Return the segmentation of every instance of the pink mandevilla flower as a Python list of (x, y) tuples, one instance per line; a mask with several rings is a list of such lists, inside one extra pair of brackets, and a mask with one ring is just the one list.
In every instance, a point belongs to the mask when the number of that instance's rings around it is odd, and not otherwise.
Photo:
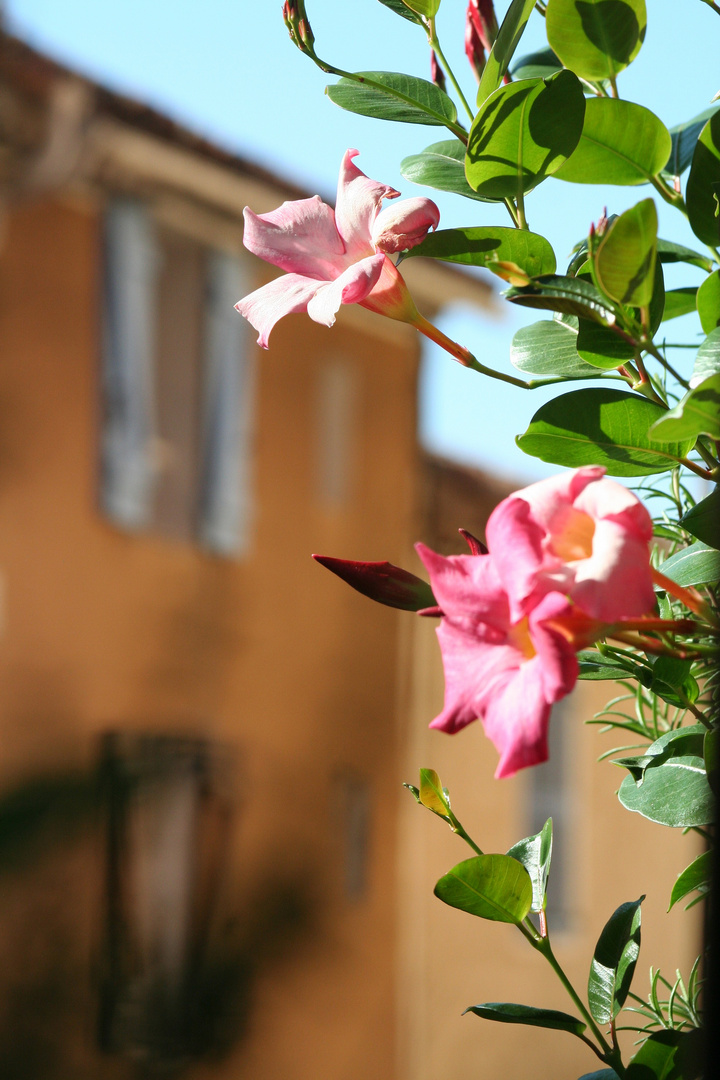
[(341, 163), (335, 210), (316, 197), (283, 203), (277, 210), (259, 215), (245, 207), (244, 245), (255, 255), (287, 272), (239, 301), (235, 307), (259, 331), (258, 344), (267, 349), (269, 335), (276, 322), (288, 313), (305, 312), (316, 322), (332, 327), (341, 304), (356, 304), (391, 318), (406, 322), (447, 349), (460, 363), (468, 363), (469, 352), (449, 339), (419, 314), (402, 276), (388, 255), (416, 247), (439, 222), (439, 209), (430, 199), (416, 196), (381, 210), (382, 199), (396, 199), (400, 192), (368, 178), (352, 162), (358, 151), (351, 149), (346, 152)]
[(651, 612), (655, 603), (648, 546), (652, 536), (652, 521), (645, 507), (627, 488), (604, 476), (604, 467), (587, 466), (536, 483), (512, 494), (495, 508), (487, 523), (486, 540), (509, 597), (511, 617), (514, 621), (533, 610), (542, 596), (554, 590), (569, 596), (587, 615), (607, 623)]
[(430, 575), (432, 588), (443, 616), (438, 632), (445, 674), (445, 699), (443, 711), (429, 725), (452, 734), (480, 717), (486, 733), (501, 755), (495, 777), (507, 777), (524, 767), (540, 763), (548, 759), (547, 734), (552, 704), (568, 694), (576, 683), (578, 666), (574, 651), (587, 641), (588, 620), (562, 595), (556, 592), (544, 596), (519, 620), (511, 621), (509, 600), (492, 555), (466, 555), (445, 557), (418, 543), (417, 550)]

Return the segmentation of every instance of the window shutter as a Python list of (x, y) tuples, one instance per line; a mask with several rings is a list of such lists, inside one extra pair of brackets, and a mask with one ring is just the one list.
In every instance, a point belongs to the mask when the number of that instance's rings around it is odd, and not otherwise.
[(116, 199), (108, 208), (105, 225), (105, 295), (103, 357), (104, 410), (101, 455), (101, 502), (104, 511), (119, 527), (138, 531), (149, 524), (156, 471), (154, 456), (155, 430), (153, 374), (155, 347), (155, 298), (158, 261), (152, 222), (146, 208), (140, 203), (127, 199)]
[(234, 305), (248, 290), (249, 286), (240, 257), (217, 251), (210, 254), (208, 260), (208, 288), (205, 327), (205, 383), (202, 437), (201, 444), (200, 540), (207, 549), (222, 555), (243, 555), (249, 546), (253, 510), (251, 465), (254, 386), (254, 353), (245, 322), (234, 309)]

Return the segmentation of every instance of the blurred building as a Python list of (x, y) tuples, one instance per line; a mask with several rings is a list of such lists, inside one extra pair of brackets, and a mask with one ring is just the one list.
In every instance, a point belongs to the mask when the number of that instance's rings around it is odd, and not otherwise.
[[(570, 705), (554, 725), (556, 748), (551, 765), (498, 786), (491, 781), (495, 755), (478, 728), (457, 741), (426, 731), (443, 684), (431, 623), (366, 602), (309, 559), (311, 551), (414, 566), (413, 539), (458, 552), (457, 525), (477, 532), (504, 491), (490, 479), (423, 457), (415, 441), (419, 339), (413, 330), (356, 308), (345, 308), (332, 332), (299, 315), (282, 320), (262, 357), (233, 303), (273, 273), (242, 249), (242, 207), (262, 212), (307, 193), (191, 134), (153, 110), (109, 92), (6, 36), (0, 39), (0, 573), (0, 1077), (85, 1080), (178, 1072), (196, 1077), (331, 1080), (552, 1076), (593, 1066), (565, 1033), (539, 1033), (493, 1030), (461, 1009), (487, 998), (548, 1004), (539, 957), (526, 958), (511, 928), (481, 924), (434, 901), (431, 885), (467, 851), (399, 787), (423, 766), (435, 766), (452, 789), (466, 826), (486, 847), (502, 851), (553, 814), (563, 835), (557, 849), (556, 923), (570, 967), (586, 968), (596, 936), (614, 907), (658, 879), (660, 912), (673, 879), (695, 852), (680, 847), (672, 866), (658, 867), (652, 826), (628, 818), (612, 799), (615, 771), (593, 765), (599, 744), (575, 719), (594, 704)], [(458, 296), (489, 306), (492, 293), (475, 279), (417, 261), (407, 267), (412, 291), (427, 316)], [(677, 913), (660, 951), (671, 968), (688, 960), (696, 927)], [(637, 834), (637, 860), (616, 867), (615, 845)]]

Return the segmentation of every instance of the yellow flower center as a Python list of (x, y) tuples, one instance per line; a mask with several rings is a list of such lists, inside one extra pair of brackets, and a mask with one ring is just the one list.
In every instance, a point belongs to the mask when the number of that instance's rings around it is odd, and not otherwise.
[(536, 655), (536, 650), (530, 637), (528, 617), (526, 616), (511, 627), (508, 633), (508, 642), (514, 647), (519, 650), (526, 659), (530, 659)]
[(564, 561), (568, 562), (587, 558), (592, 555), (592, 544), (595, 528), (595, 522), (589, 515), (572, 507), (568, 507), (563, 516), (558, 523), (560, 527), (552, 536), (550, 547), (551, 552)]

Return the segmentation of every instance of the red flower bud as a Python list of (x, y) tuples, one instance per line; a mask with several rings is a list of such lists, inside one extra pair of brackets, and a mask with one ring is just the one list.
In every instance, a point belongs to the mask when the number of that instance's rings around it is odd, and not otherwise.
[(473, 0), (470, 0), (467, 11), (465, 33), (465, 53), (478, 82), (479, 82), (486, 62), (485, 52), (474, 14)]
[(436, 601), (430, 586), (424, 581), (413, 574), (386, 561), (374, 562), (366, 562), (346, 560), (314, 554), (312, 557), (359, 592), (380, 603), (399, 609), (413, 611), (436, 607)]
[(436, 54), (434, 50), (431, 50), (431, 60), (430, 64), (431, 70), (431, 81), (440, 89), (444, 92), (446, 91), (446, 78), (443, 70), (439, 62)]

